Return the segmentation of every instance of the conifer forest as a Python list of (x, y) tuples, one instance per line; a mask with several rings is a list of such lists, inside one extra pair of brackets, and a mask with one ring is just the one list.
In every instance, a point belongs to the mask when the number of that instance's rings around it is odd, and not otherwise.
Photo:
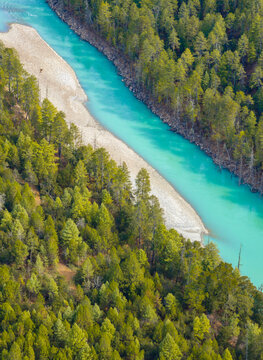
[(0, 354), (2, 360), (89, 359), (100, 360), (121, 359), (200, 360), (263, 359), (263, 294), (238, 270), (221, 260), (215, 245), (211, 243), (206, 246), (184, 239), (175, 230), (166, 228), (158, 199), (149, 193), (151, 188), (148, 172), (142, 168), (138, 173), (133, 191), (126, 163), (118, 166), (104, 149), (83, 145), (76, 125), (67, 126), (64, 113), (56, 109), (47, 98), (40, 104), (37, 80), (25, 72), (14, 50), (6, 48), (1, 44), (0, 49), (0, 150)]
[[(105, 149), (83, 144), (80, 130), (46, 98), (41, 102), (37, 79), (25, 71), (15, 50), (0, 44), (0, 360), (263, 360), (263, 292), (236, 268), (222, 260), (215, 244), (211, 242), (206, 245), (183, 238), (177, 231), (166, 227), (163, 212), (158, 200), (151, 192), (150, 176), (144, 167), (139, 172), (133, 185), (126, 164), (117, 165)], [(79, 22), (89, 26), (130, 61), (136, 81), (185, 128), (186, 132), (207, 139), (215, 151), (229, 158), (235, 164), (241, 179), (246, 173), (247, 179), (258, 181), (263, 190), (263, 0), (50, 0)]]

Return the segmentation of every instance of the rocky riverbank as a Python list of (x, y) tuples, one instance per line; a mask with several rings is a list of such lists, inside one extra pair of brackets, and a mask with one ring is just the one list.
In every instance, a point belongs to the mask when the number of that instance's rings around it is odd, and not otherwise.
[(160, 104), (136, 79), (136, 75), (133, 63), (123, 53), (103, 39), (90, 24), (84, 23), (75, 18), (58, 4), (57, 0), (46, 0), (49, 5), (65, 23), (67, 23), (74, 32), (80, 36), (80, 38), (88, 42), (95, 47), (107, 57), (116, 67), (125, 84), (133, 93), (138, 99), (145, 103), (152, 112), (161, 118), (161, 120), (169, 125), (171, 130), (181, 135), (191, 142), (196, 144), (202, 150), (213, 159), (214, 163), (218, 165), (220, 169), (225, 168), (235, 175), (239, 177), (239, 184), (243, 183), (250, 186), (251, 191), (263, 193), (263, 174), (261, 170), (257, 172), (248, 165), (244, 165), (233, 160), (227, 149), (224, 145), (215, 143), (209, 139), (203, 137), (198, 131), (198, 125), (190, 129), (175, 117), (171, 110)]

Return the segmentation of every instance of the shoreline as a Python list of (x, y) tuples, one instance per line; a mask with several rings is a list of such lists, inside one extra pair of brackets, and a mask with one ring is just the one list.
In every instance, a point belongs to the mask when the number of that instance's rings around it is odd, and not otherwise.
[(10, 24), (8, 32), (0, 33), (0, 38), (7, 47), (15, 48), (26, 71), (36, 77), (39, 83), (41, 102), (48, 95), (49, 100), (54, 104), (58, 110), (62, 110), (66, 115), (67, 123), (74, 122), (79, 128), (82, 135), (82, 140), (84, 144), (89, 143), (98, 147), (103, 147), (108, 151), (110, 155), (117, 163), (126, 162), (129, 170), (132, 183), (134, 184), (137, 173), (143, 166), (149, 172), (151, 183), (152, 193), (158, 197), (160, 204), (164, 211), (164, 216), (165, 222), (168, 228), (174, 228), (181, 234), (192, 241), (202, 241), (202, 235), (208, 233), (201, 219), (189, 203), (187, 203), (165, 179), (141, 157), (126, 144), (99, 124), (90, 114), (85, 104), (88, 100), (87, 97), (78, 80), (75, 73), (68, 63), (59, 56), (40, 36), (35, 29), (29, 26), (14, 24)]
[(205, 138), (200, 134), (197, 126), (190, 131), (185, 124), (176, 119), (171, 110), (163, 105), (158, 103), (154, 96), (137, 81), (133, 63), (125, 54), (109, 43), (93, 28), (91, 24), (84, 23), (77, 19), (54, 0), (46, 0), (51, 9), (56, 13), (58, 17), (70, 27), (81, 39), (86, 41), (96, 48), (108, 58), (116, 67), (125, 84), (134, 95), (138, 99), (144, 103), (149, 109), (161, 119), (161, 121), (169, 125), (170, 130), (179, 134), (192, 143), (196, 145), (210, 157), (220, 170), (225, 169), (235, 176), (239, 178), (239, 185), (243, 184), (248, 186), (252, 192), (259, 192), (262, 196), (263, 190), (263, 171), (251, 171), (249, 165), (245, 166), (231, 158), (227, 149), (223, 144), (215, 144), (212, 140)]

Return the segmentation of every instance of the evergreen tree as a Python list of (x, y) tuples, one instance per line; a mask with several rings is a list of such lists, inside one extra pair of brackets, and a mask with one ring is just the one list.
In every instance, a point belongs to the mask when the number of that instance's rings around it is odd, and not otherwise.
[(61, 236), (64, 252), (66, 259), (70, 260), (71, 261), (76, 262), (78, 257), (80, 254), (80, 248), (82, 240), (80, 236), (79, 235), (79, 231), (77, 227), (77, 226), (72, 219), (68, 219), (62, 231)]
[(159, 354), (160, 360), (180, 360), (182, 357), (182, 355), (178, 346), (173, 339), (170, 334), (167, 334), (163, 340), (160, 345), (160, 349)]

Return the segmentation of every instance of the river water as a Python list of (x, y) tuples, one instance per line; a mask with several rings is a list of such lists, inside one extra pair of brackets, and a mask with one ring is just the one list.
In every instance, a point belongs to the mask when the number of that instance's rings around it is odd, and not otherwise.
[(247, 186), (238, 186), (238, 180), (227, 171), (220, 172), (211, 159), (195, 146), (180, 136), (169, 131), (169, 127), (161, 122), (159, 118), (151, 113), (144, 104), (137, 100), (125, 86), (118, 75), (115, 68), (106, 58), (90, 45), (82, 40), (76, 35), (57, 17), (43, 0), (0, 0), (0, 31), (7, 31), (9, 22), (17, 22), (30, 25), (36, 29), (42, 37), (55, 51), (67, 61), (74, 70), (89, 99), (87, 105), (91, 114), (105, 127), (129, 145), (166, 178), (174, 187), (193, 207), (198, 213), (211, 234), (205, 241), (216, 241), (223, 259), (237, 267), (240, 246), (242, 245), (241, 260), (241, 271), (243, 275), (249, 276), (256, 286), (260, 286), (263, 282), (263, 201), (258, 194), (252, 194)]

